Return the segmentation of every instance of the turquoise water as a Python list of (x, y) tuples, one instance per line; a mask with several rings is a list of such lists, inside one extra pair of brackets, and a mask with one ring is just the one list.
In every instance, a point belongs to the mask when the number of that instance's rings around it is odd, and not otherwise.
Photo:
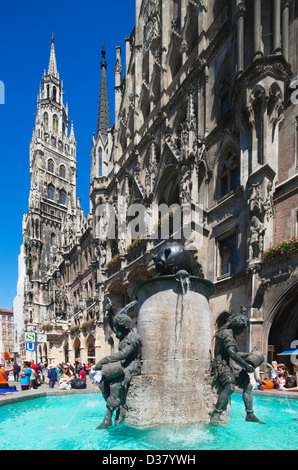
[(139, 450), (266, 450), (277, 449), (296, 450), (298, 446), (298, 400), (254, 396), (254, 410), (257, 417), (267, 423), (263, 425), (245, 422), (245, 413), (241, 395), (236, 394), (232, 395), (232, 419), (228, 426), (215, 428), (211, 426), (199, 424), (183, 426), (162, 426), (143, 429), (134, 429), (123, 424), (103, 430), (95, 430), (105, 416), (105, 402), (100, 394), (86, 394), (45, 397), (0, 407), (0, 449), (15, 450)]

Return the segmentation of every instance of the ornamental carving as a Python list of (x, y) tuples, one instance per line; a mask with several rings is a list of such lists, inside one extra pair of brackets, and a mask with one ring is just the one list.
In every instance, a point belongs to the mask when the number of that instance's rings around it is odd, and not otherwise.
[(250, 233), (248, 241), (249, 261), (260, 259), (262, 255), (264, 247), (264, 237), (266, 229), (264, 223), (266, 212), (267, 201), (264, 200), (261, 194), (261, 184), (253, 184), (251, 189), (252, 193), (250, 200), (249, 207), (250, 211), (249, 215), (250, 219)]
[(144, 50), (146, 51), (152, 46), (153, 46), (157, 39), (159, 39), (161, 34), (161, 26), (160, 11), (159, 0), (147, 0), (144, 9)]
[(180, 200), (181, 204), (189, 204), (191, 201), (192, 181), (191, 178), (191, 173), (190, 169), (186, 166), (183, 166), (181, 169), (182, 174), (179, 186), (179, 192)]

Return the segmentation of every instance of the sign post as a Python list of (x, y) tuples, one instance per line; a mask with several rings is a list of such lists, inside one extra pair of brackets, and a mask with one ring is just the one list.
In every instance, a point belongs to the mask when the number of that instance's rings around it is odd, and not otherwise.
[(37, 334), (37, 342), (40, 343), (45, 343), (47, 340), (47, 335), (45, 334)]
[(35, 347), (35, 343), (33, 342), (26, 342), (26, 351), (33, 352), (36, 350)]
[(26, 332), (25, 335), (25, 342), (35, 342), (36, 340), (36, 336), (34, 332)]
[(36, 341), (36, 333), (34, 332), (25, 332), (26, 351), (36, 352), (36, 357), (35, 361), (37, 364), (37, 347), (35, 343)]

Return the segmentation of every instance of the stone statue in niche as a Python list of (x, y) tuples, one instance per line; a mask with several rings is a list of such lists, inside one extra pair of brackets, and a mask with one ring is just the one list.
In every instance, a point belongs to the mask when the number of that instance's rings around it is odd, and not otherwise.
[(217, 389), (218, 393), (218, 399), (211, 417), (211, 424), (217, 426), (221, 424), (221, 416), (226, 410), (230, 400), (230, 397), (234, 391), (236, 385), (243, 390), (243, 400), (245, 405), (246, 415), (246, 421), (253, 422), (262, 423), (254, 414), (252, 393), (253, 387), (250, 381), (249, 373), (251, 373), (264, 362), (264, 357), (259, 351), (255, 349), (249, 353), (242, 353), (238, 351), (238, 346), (235, 337), (241, 334), (245, 329), (249, 323), (245, 308), (241, 305), (241, 313), (237, 313), (229, 316), (226, 322), (215, 334), (215, 353), (211, 371), (214, 385)]
[(273, 196), (273, 185), (271, 181), (269, 181), (267, 185), (267, 197), (265, 202), (264, 205), (266, 212), (267, 221), (269, 221), (273, 216), (274, 211)]
[(114, 316), (113, 308), (109, 298), (105, 310), (105, 316), (108, 321), (110, 327), (120, 341), (117, 353), (105, 357), (96, 364), (95, 369), (102, 371), (102, 379), (99, 386), (106, 401), (107, 410), (104, 419), (97, 429), (104, 429), (112, 425), (112, 419), (114, 411), (116, 411), (116, 416), (114, 424), (119, 424), (124, 420), (126, 409), (126, 397), (132, 376), (140, 374), (141, 368), (141, 339), (139, 335), (133, 331), (130, 317), (124, 312), (128, 312), (133, 303), (129, 304)]
[(252, 193), (250, 200), (250, 214), (253, 215), (257, 216), (260, 221), (264, 221), (265, 212), (264, 201), (261, 194), (261, 185), (259, 184), (253, 184), (251, 189)]
[(161, 28), (160, 13), (159, 0), (147, 0), (144, 10), (144, 49), (147, 50), (153, 44), (154, 40), (160, 38)]
[(181, 170), (182, 172), (182, 176), (180, 182), (180, 200), (182, 204), (187, 204), (191, 202), (191, 192), (192, 188), (191, 173), (188, 167), (184, 166), (183, 166)]
[(264, 224), (262, 224), (256, 216), (252, 216), (251, 219), (250, 229), (249, 250), (249, 260), (257, 259), (261, 258), (261, 257), (263, 250), (263, 242), (265, 230)]
[(251, 190), (252, 188), (252, 195), (250, 201), (250, 236), (248, 240), (249, 261), (256, 259), (260, 259), (263, 251), (264, 241), (264, 237), (266, 229), (264, 223), (265, 216), (266, 212), (266, 203), (263, 199), (261, 193), (261, 189), (260, 184), (253, 184)]

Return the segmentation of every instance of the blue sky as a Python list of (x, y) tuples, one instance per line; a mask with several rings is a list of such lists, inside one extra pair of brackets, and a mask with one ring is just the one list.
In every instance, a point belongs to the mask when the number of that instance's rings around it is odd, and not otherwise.
[(5, 104), (0, 104), (0, 159), (1, 163), (0, 188), (2, 196), (0, 238), (0, 308), (12, 308), (15, 295), (18, 276), (18, 257), (22, 240), (22, 217), (28, 210), (28, 200), (30, 184), (29, 165), (29, 147), (35, 120), (37, 94), (44, 70), (48, 68), (52, 33), (54, 31), (57, 63), (59, 73), (64, 85), (64, 102), (69, 101), (69, 119), (74, 121), (74, 128), (77, 141), (77, 157), (78, 165), (77, 194), (80, 198), (86, 215), (89, 209), (90, 156), (92, 135), (96, 131), (100, 81), (101, 48), (104, 42), (106, 51), (108, 88), (110, 108), (111, 126), (114, 122), (114, 66), (116, 59), (115, 46), (122, 46), (122, 65), (124, 70), (125, 60), (125, 45), (124, 38), (130, 36), (135, 24), (135, 0), (112, 0), (108, 2), (101, 0), (54, 0), (50, 2), (17, 0), (13, 1), (3, 0), (1, 6), (0, 49), (0, 80), (5, 84)]

